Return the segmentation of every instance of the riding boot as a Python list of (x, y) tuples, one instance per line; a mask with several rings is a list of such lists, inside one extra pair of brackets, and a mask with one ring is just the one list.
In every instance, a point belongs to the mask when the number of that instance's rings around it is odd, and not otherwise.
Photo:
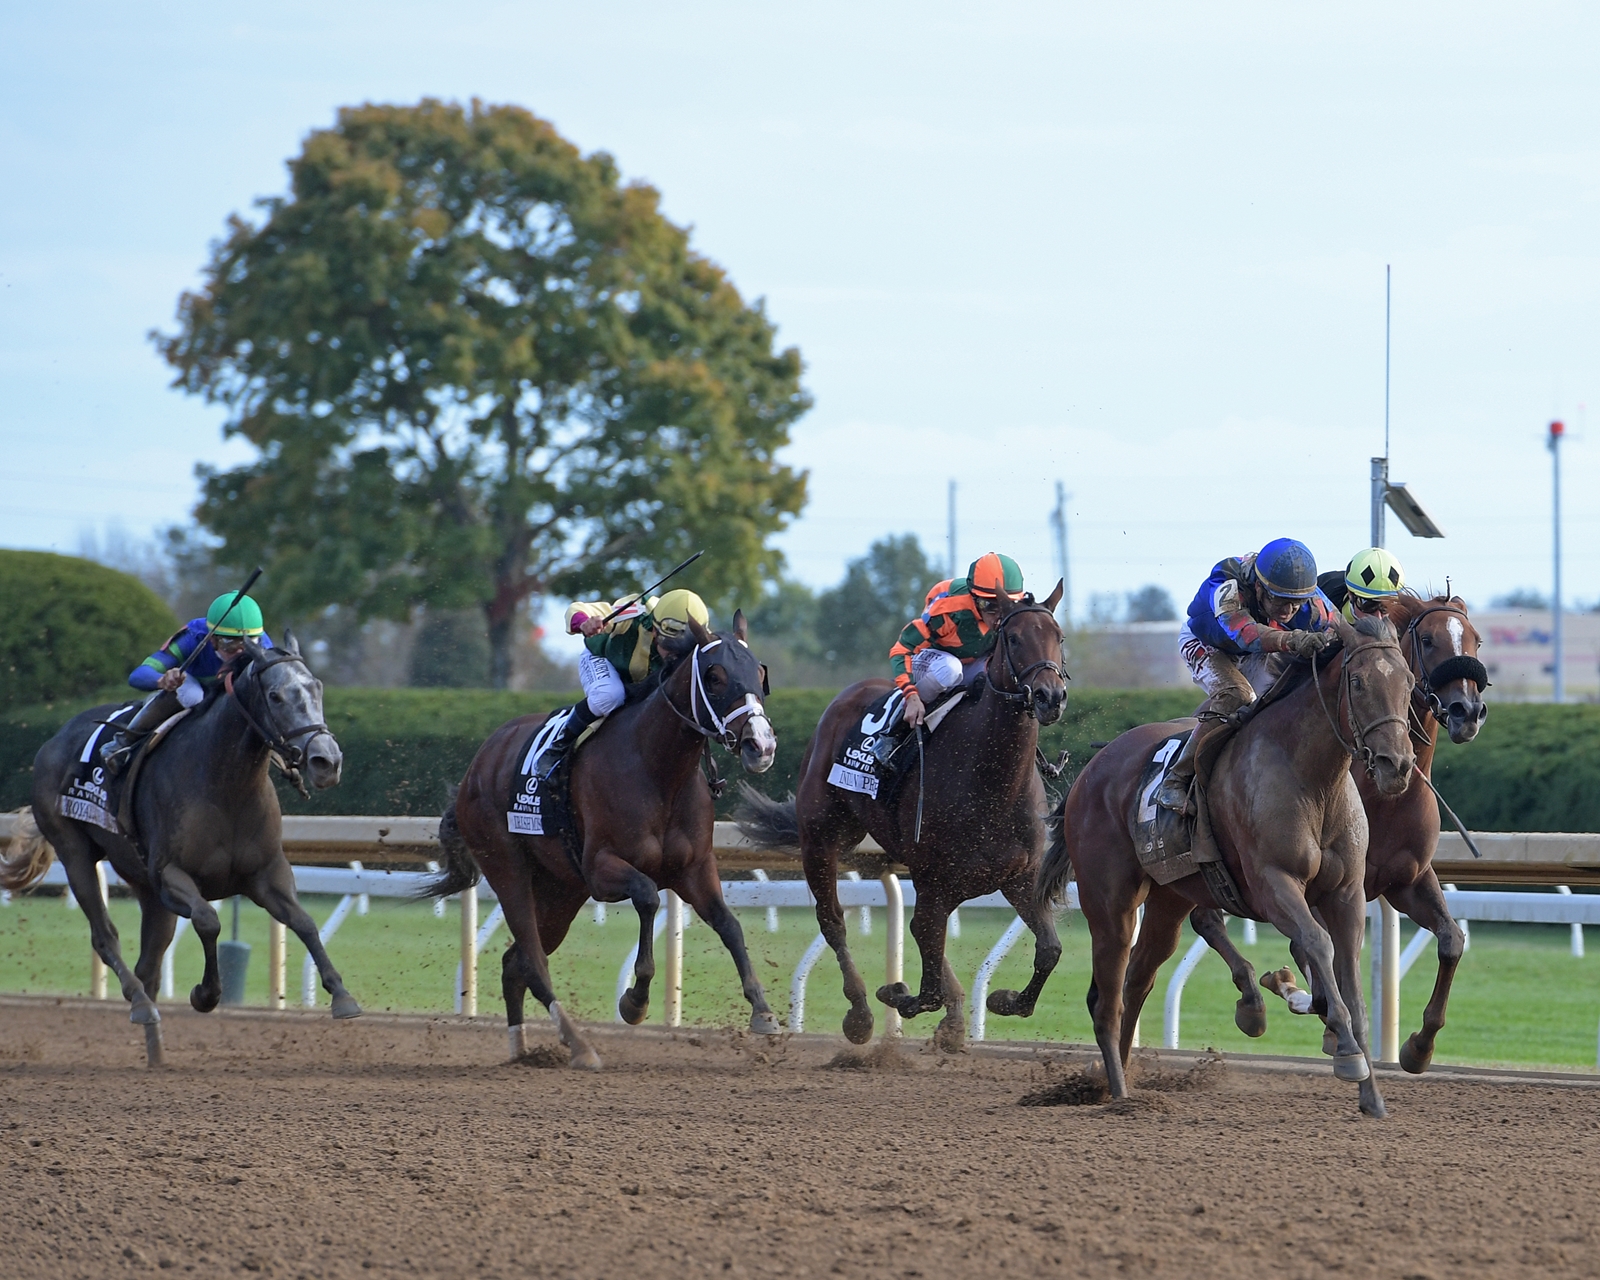
[(534, 765), (534, 773), (541, 778), (546, 777), (555, 770), (580, 737), (584, 730), (601, 717), (590, 708), (585, 699), (575, 706), (559, 734), (544, 748)]
[(1222, 725), (1226, 716), (1241, 705), (1230, 700), (1228, 705), (1232, 710), (1225, 711), (1220, 707), (1214, 708), (1214, 714), (1201, 718), (1177, 758), (1170, 767), (1155, 797), (1155, 804), (1181, 814), (1195, 812), (1190, 798), (1199, 751), (1204, 741)]
[(159, 689), (148, 698), (137, 713), (101, 746), (99, 754), (109, 776), (115, 778), (125, 768), (137, 745), (155, 729), (179, 710), (181, 705), (176, 694)]

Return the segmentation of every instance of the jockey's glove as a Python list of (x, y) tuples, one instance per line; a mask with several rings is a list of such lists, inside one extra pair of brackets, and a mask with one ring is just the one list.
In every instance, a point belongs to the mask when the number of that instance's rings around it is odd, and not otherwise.
[(1332, 632), (1289, 631), (1278, 633), (1284, 637), (1283, 648), (1299, 658), (1310, 658), (1320, 653), (1335, 641), (1336, 637)]

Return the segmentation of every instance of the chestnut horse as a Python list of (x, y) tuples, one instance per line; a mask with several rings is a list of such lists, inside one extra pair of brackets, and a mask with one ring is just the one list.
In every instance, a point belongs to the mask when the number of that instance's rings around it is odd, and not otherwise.
[[(1444, 723), (1453, 743), (1473, 741), (1488, 714), (1481, 692), (1489, 680), (1478, 654), (1481, 638), (1471, 623), (1464, 600), (1447, 594), (1426, 598), (1406, 593), (1389, 604), (1388, 615), (1402, 636), (1402, 646), (1416, 681), (1410, 709), (1410, 730), (1416, 745), (1416, 771), (1406, 791), (1395, 798), (1384, 795), (1362, 769), (1351, 767), (1370, 826), (1364, 890), (1368, 902), (1380, 896), (1438, 938), (1438, 971), (1432, 995), (1423, 1013), (1422, 1026), (1399, 1049), (1399, 1063), (1405, 1071), (1420, 1075), (1431, 1063), (1436, 1037), (1443, 1025), (1453, 977), (1465, 948), (1464, 934), (1450, 914), (1432, 863), (1440, 829), (1440, 812), (1430, 782), (1439, 724)], [(1228, 938), (1221, 914), (1196, 911), (1190, 920), (1225, 961), (1243, 990), (1254, 990), (1254, 970)], [(1262, 984), (1288, 999), (1297, 992), (1286, 970), (1265, 976)], [(1309, 1003), (1291, 1003), (1297, 1012), (1320, 1012), (1324, 1004), (1317, 993)], [(1251, 1028), (1258, 1036), (1265, 1028), (1264, 1018)]]
[(691, 619), (687, 636), (663, 643), (673, 660), (652, 692), (612, 713), (571, 761), (570, 805), (581, 853), (570, 851), (560, 835), (534, 836), (508, 831), (507, 807), (519, 784), (519, 766), (532, 734), (549, 716), (525, 715), (498, 728), (478, 751), (440, 825), (440, 845), (448, 865), (425, 893), (437, 897), (472, 889), (483, 875), (495, 890), (514, 941), (503, 954), (502, 981), (513, 1060), (525, 1053), (524, 996), (530, 989), (557, 1025), (575, 1068), (598, 1069), (602, 1061), (554, 997), (546, 956), (558, 948), (584, 901), (631, 901), (640, 916), (640, 939), (634, 981), (618, 1007), (625, 1022), (638, 1025), (648, 1013), (650, 983), (654, 974), (653, 927), (663, 888), (676, 892), (713, 928), (730, 951), (752, 1011), (750, 1030), (773, 1035), (779, 1029), (747, 954), (741, 926), (723, 899), (713, 845), (714, 803), (699, 761), (708, 738), (738, 752), (746, 770), (762, 773), (773, 763), (777, 742), (763, 706), (765, 672), (748, 648), (745, 618), (739, 612), (729, 633), (712, 633)]
[(803, 757), (798, 796), (780, 804), (747, 790), (739, 824), (760, 844), (799, 844), (822, 935), (838, 957), (850, 1009), (843, 1021), (844, 1035), (857, 1045), (870, 1039), (874, 1022), (865, 985), (847, 946), (844, 911), (837, 897), (838, 861), (870, 833), (884, 850), (888, 861), (910, 868), (917, 900), (910, 925), (922, 962), (920, 990), (914, 995), (903, 982), (880, 988), (876, 997), (906, 1017), (946, 1008), (934, 1038), (940, 1048), (954, 1052), (964, 1040), (963, 991), (944, 954), (950, 912), (968, 899), (1000, 891), (1036, 935), (1035, 972), (1025, 991), (994, 991), (986, 1004), (994, 1014), (1030, 1016), (1046, 979), (1062, 952), (1051, 913), (1034, 906), (1032, 888), (1044, 845), (1045, 793), (1036, 765), (1039, 727), (1059, 720), (1067, 696), (1060, 660), (1063, 635), (1053, 615), (1064, 588), (1060, 582), (1042, 604), (1029, 595), (1004, 601), (982, 680), (927, 740), (922, 782), (911, 776), (887, 802), (829, 784), (828, 773), (845, 737), (890, 685), (885, 679), (862, 680), (841, 692), (827, 708)]
[[(1254, 917), (1270, 922), (1299, 945), (1326, 996), (1328, 1025), (1335, 1038), (1335, 1076), (1360, 1083), (1361, 1110), (1381, 1117), (1385, 1107), (1371, 1075), (1359, 967), (1364, 921), (1366, 819), (1348, 764), (1359, 757), (1385, 795), (1403, 794), (1415, 768), (1406, 715), (1413, 682), (1392, 625), (1383, 618), (1362, 619), (1352, 626), (1339, 617), (1334, 624), (1341, 644), (1325, 658), (1286, 672), (1284, 689), (1252, 715), (1217, 755), (1207, 793), (1211, 830), (1244, 900)], [(1141, 774), (1162, 740), (1185, 721), (1132, 728), (1099, 752), (1080, 773), (1058, 811), (1058, 824), (1039, 876), (1036, 896), (1042, 909), (1062, 897), (1073, 871), (1092, 942), (1093, 974), (1087, 1000), (1113, 1097), (1126, 1096), (1125, 1068), (1136, 1019), (1161, 963), (1175, 951), (1183, 922), (1195, 906), (1219, 907), (1199, 872), (1158, 886), (1142, 871), (1129, 823)], [(1145, 904), (1139, 952), (1128, 962), (1139, 903)]]

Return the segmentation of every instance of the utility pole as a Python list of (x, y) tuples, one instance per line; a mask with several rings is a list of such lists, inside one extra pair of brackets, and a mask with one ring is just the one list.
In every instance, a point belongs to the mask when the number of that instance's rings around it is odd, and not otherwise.
[(1558, 419), (1549, 423), (1547, 446), (1551, 452), (1553, 463), (1553, 594), (1552, 598), (1553, 672), (1553, 702), (1564, 703), (1564, 659), (1561, 560), (1561, 522), (1560, 445), (1565, 433), (1564, 423)]
[(1057, 567), (1063, 584), (1063, 592), (1058, 611), (1058, 620), (1064, 630), (1071, 630), (1071, 607), (1070, 571), (1068, 553), (1066, 496), (1063, 482), (1058, 480), (1055, 485), (1056, 505), (1051, 515), (1051, 523), (1055, 535)]
[(957, 561), (957, 521), (956, 510), (957, 480), (951, 479), (948, 485), (947, 534), (947, 549), (949, 570), (948, 577), (953, 578), (958, 574)]

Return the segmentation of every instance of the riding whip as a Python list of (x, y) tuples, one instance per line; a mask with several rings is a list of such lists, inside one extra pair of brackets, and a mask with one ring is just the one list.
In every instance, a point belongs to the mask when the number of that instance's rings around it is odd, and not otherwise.
[(1424, 780), (1433, 792), (1441, 809), (1461, 835), (1474, 857), (1481, 859), (1483, 856), (1466, 826), (1444, 799), (1426, 773), (1422, 775)]
[(180, 673), (184, 672), (211, 639), (215, 631), (245, 596), (264, 570), (258, 565), (250, 574), (216, 623), (211, 624), (201, 642), (191, 652), (176, 669)]
[[(657, 581), (639, 593), (637, 600), (642, 601), (647, 598), (650, 594), (697, 560), (706, 553), (703, 548), (689, 557)], [(600, 621), (602, 625), (608, 623), (624, 609), (631, 606), (631, 604), (610, 611)]]

